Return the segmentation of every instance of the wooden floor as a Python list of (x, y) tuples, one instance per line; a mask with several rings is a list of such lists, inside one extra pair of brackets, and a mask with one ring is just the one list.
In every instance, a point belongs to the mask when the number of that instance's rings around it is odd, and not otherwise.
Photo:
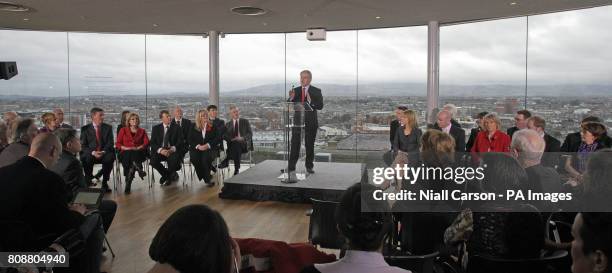
[(259, 238), (279, 240), (289, 242), (303, 242), (307, 241), (309, 219), (304, 215), (311, 205), (299, 204), (290, 204), (274, 202), (256, 202), (237, 200), (227, 200), (218, 198), (219, 186), (209, 188), (205, 186), (203, 182), (187, 182), (188, 187), (183, 187), (181, 183), (166, 187), (162, 187), (157, 183), (150, 190), (146, 181), (136, 179), (133, 184), (131, 195), (124, 195), (121, 188), (105, 197), (114, 200), (118, 203), (118, 210), (107, 236), (116, 255), (113, 260), (109, 250), (105, 252), (102, 263), (102, 271), (117, 273), (146, 272), (153, 264), (148, 254), (148, 249), (151, 241), (163, 221), (177, 209), (190, 204), (205, 204), (220, 212), (223, 216), (229, 227), (232, 236), (238, 238)]

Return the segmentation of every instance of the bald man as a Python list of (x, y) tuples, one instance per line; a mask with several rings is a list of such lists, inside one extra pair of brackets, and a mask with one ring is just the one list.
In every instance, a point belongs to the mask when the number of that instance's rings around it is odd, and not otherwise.
[[(435, 125), (434, 123), (433, 129), (439, 130), (451, 135), (455, 141), (455, 152), (461, 153), (465, 152), (465, 131), (461, 128), (452, 123), (452, 114), (447, 110), (441, 110), (437, 115), (437, 120)], [(462, 154), (458, 154), (459, 157)]]

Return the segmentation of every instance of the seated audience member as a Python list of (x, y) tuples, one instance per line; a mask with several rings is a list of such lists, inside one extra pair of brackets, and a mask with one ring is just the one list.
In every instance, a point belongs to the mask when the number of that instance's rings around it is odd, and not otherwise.
[[(370, 195), (375, 188), (368, 184), (357, 183), (346, 190), (342, 196), (339, 204), (336, 210), (335, 216), (339, 231), (347, 240), (348, 249), (344, 257), (335, 262), (326, 264), (316, 264), (305, 268), (300, 272), (305, 273), (313, 273), (317, 272), (326, 273), (349, 273), (372, 272), (388, 273), (397, 272), (411, 272), (395, 267), (391, 267), (386, 263), (382, 254), (383, 244), (385, 239), (392, 230), (392, 217), (387, 202), (365, 202), (362, 203), (370, 208), (362, 208), (361, 195), (364, 194)], [(361, 212), (365, 210), (377, 212)]]
[[(453, 104), (446, 104), (442, 107), (441, 111), (448, 111), (451, 115), (451, 124), (452, 124), (456, 127), (461, 128), (461, 124), (455, 119), (458, 113), (458, 111), (457, 107)], [(436, 116), (437, 118), (437, 114), (436, 112)]]
[(64, 112), (62, 108), (55, 108), (53, 112), (55, 114), (56, 118), (57, 128), (64, 128), (71, 129), (74, 128), (70, 125), (66, 123), (64, 123)]
[(131, 185), (137, 171), (142, 180), (146, 175), (142, 164), (146, 159), (148, 149), (149, 141), (146, 131), (140, 127), (140, 119), (137, 113), (130, 113), (126, 120), (128, 126), (122, 128), (117, 136), (116, 149), (120, 151), (120, 160), (124, 170), (124, 174), (126, 178), (125, 193), (128, 194), (131, 192)]
[(528, 128), (527, 127), (527, 119), (531, 117), (531, 113), (527, 110), (518, 110), (514, 118), (515, 122), (515, 126), (512, 127), (507, 129), (507, 134), (512, 138), (514, 133), (519, 130)]
[(610, 179), (612, 176), (612, 149), (604, 149), (593, 153), (588, 162), (584, 175), (584, 179), (582, 195), (577, 198), (581, 204), (579, 209), (584, 210), (588, 209), (592, 211), (605, 211), (612, 208), (612, 183), (610, 183)]
[(38, 134), (38, 130), (33, 119), (20, 119), (20, 120), (13, 122), (12, 135), (12, 143), (7, 146), (0, 155), (0, 168), (14, 163), (23, 157), (27, 155), (30, 148), (30, 145), (35, 136)]
[[(81, 150), (81, 145), (76, 130), (69, 128), (59, 128), (54, 133), (59, 139), (62, 145), (62, 152), (57, 162), (49, 169), (62, 177), (66, 185), (67, 198), (67, 202), (71, 202), (79, 189), (83, 189), (88, 187), (85, 179), (82, 165), (77, 156)], [(106, 199), (101, 201), (98, 209), (101, 216), (105, 234), (107, 232), (111, 224), (117, 209), (117, 205), (115, 201)]]
[[(449, 245), (454, 245), (461, 242), (466, 241), (469, 255), (482, 255), (507, 258), (534, 258), (539, 256), (545, 242), (544, 223), (541, 215), (537, 209), (531, 205), (517, 201), (508, 201), (496, 200), (479, 204), (470, 203), (474, 209), (465, 209), (447, 230), (444, 235), (444, 241)], [(526, 172), (515, 159), (506, 154), (489, 153), (482, 155), (483, 163), (488, 166), (484, 169), (484, 179), (482, 183), (483, 191), (498, 194), (506, 194), (506, 190), (524, 190), (528, 179)], [(515, 210), (520, 212), (510, 212)]]
[(178, 126), (181, 130), (181, 131), (184, 141), (183, 146), (182, 144), (183, 149), (180, 151), (181, 155), (181, 161), (185, 155), (188, 151), (188, 147), (187, 138), (189, 131), (192, 127), (193, 126), (193, 122), (187, 118), (183, 117), (183, 112), (181, 107), (177, 105), (174, 110), (174, 117), (171, 122), (173, 124)]
[(572, 234), (574, 238), (571, 248), (572, 263), (571, 270), (574, 273), (606, 273), (612, 271), (612, 264), (611, 260), (612, 254), (612, 213), (608, 212), (583, 212), (576, 215), (572, 228)]
[[(61, 177), (47, 168), (54, 165), (62, 151), (62, 145), (55, 135), (48, 133), (43, 133), (36, 136), (32, 142), (29, 154), (13, 164), (0, 169), (0, 177), (4, 178), (0, 186), (0, 218), (4, 221), (17, 221), (25, 223), (33, 232), (33, 238), (46, 238), (35, 240), (35, 249), (43, 249), (50, 245), (54, 239), (72, 229), (77, 229), (86, 240), (85, 251), (76, 264), (71, 258), (70, 265), (74, 272), (99, 272), (103, 235), (99, 215), (95, 213), (85, 217), (86, 208), (81, 204), (68, 205), (65, 184)], [(74, 267), (81, 265), (78, 270)]]
[(102, 164), (102, 189), (106, 192), (112, 192), (108, 184), (115, 159), (115, 153), (112, 129), (111, 125), (104, 123), (104, 112), (101, 108), (93, 107), (90, 112), (92, 123), (86, 125), (81, 128), (80, 138), (82, 146), (82, 150), (80, 154), (80, 159), (83, 165), (86, 181), (88, 184), (92, 182), (94, 164)]
[(50, 133), (54, 131), (57, 127), (56, 118), (54, 113), (45, 113), (41, 116), (41, 120), (44, 126), (38, 131), (42, 133), (48, 132)]
[(188, 138), (190, 158), (199, 181), (203, 180), (209, 186), (213, 186), (214, 184), (211, 179), (211, 169), (213, 157), (212, 150), (217, 144), (217, 133), (216, 128), (214, 128), (211, 121), (209, 120), (208, 113), (205, 109), (202, 109), (197, 112), (195, 125), (193, 127), (189, 132)]
[(131, 112), (128, 110), (124, 110), (123, 112), (122, 110), (120, 122), (117, 126), (116, 131), (116, 132), (117, 138), (119, 134), (121, 129), (128, 126), (128, 117)]
[(251, 142), (252, 144), (252, 130), (248, 120), (240, 117), (240, 112), (239, 108), (235, 106), (230, 106), (230, 113), (231, 119), (226, 124), (225, 136), (224, 137), (228, 145), (227, 156), (221, 164), (219, 168), (226, 168), (229, 164), (230, 158), (234, 163), (234, 175), (238, 174), (239, 172), (241, 160), (241, 155), (252, 149)]
[[(171, 124), (171, 117), (169, 111), (165, 110), (162, 110), (159, 115), (161, 122), (160, 124), (153, 126), (151, 136), (150, 147), (151, 145), (151, 166), (161, 174), (161, 177), (159, 183), (164, 186), (169, 186), (172, 182), (180, 180), (177, 172), (182, 166), (182, 154), (179, 152), (183, 150), (184, 140), (181, 129), (176, 125)], [(167, 168), (162, 164), (163, 160), (167, 162)]]
[[(561, 152), (567, 154), (576, 153), (582, 142), (581, 130), (580, 131), (573, 133), (568, 134), (565, 139), (561, 146)], [(589, 116), (584, 118), (581, 122), (581, 128), (583, 124), (590, 122), (595, 122), (603, 124), (603, 120), (597, 117), (593, 116)], [(612, 147), (612, 138), (608, 137), (607, 132), (599, 138), (604, 146), (608, 147)]]
[(602, 139), (606, 132), (606, 128), (603, 124), (595, 122), (586, 122), (581, 125), (581, 133), (582, 141), (578, 148), (579, 149), (565, 160), (565, 169), (571, 178), (574, 185), (582, 182), (584, 173), (589, 156), (594, 152), (608, 147), (602, 140)]
[[(220, 151), (224, 150), (223, 142), (223, 138), (226, 129), (225, 125), (225, 121), (219, 118), (218, 117), (218, 109), (216, 105), (208, 105), (207, 109), (210, 121), (211, 121), (213, 126), (217, 131), (217, 138), (215, 147), (213, 147), (213, 150), (215, 157), (219, 157)], [(215, 166), (211, 166), (211, 171), (216, 172), (217, 171)]]
[(535, 131), (544, 139), (545, 145), (544, 153), (542, 159), (542, 165), (549, 167), (557, 168), (559, 163), (560, 149), (561, 142), (545, 132), (545, 128), (546, 124), (545, 120), (539, 116), (533, 116), (527, 119), (527, 128)]
[(400, 120), (400, 115), (405, 111), (409, 109), (405, 106), (400, 105), (394, 110), (395, 118), (395, 119), (390, 122), (390, 134), (389, 134), (391, 149), (392, 149), (398, 128), (403, 125)]
[(8, 111), (3, 114), (3, 120), (7, 125), (8, 128), (12, 128), (13, 121), (17, 120), (19, 117), (17, 113), (13, 111)]
[(238, 272), (236, 266), (240, 264), (241, 256), (239, 247), (229, 234), (228, 228), (222, 216), (216, 211), (205, 205), (188, 205), (177, 210), (162, 224), (152, 241), (149, 250), (149, 255), (156, 263), (147, 273), (231, 273)]
[(395, 160), (392, 165), (393, 167), (397, 164), (413, 164), (418, 162), (419, 154), (419, 150), (423, 133), (418, 127), (417, 117), (415, 111), (411, 110), (405, 110), (400, 116), (400, 121), (403, 125), (398, 128), (393, 146), (393, 151), (396, 155)]
[[(556, 193), (561, 192), (562, 186), (561, 178), (554, 168), (543, 166), (541, 161), (545, 148), (545, 144), (544, 140), (537, 131), (529, 129), (523, 129), (516, 132), (512, 138), (511, 147), (512, 152), (520, 164), (526, 171), (528, 178), (527, 188), (535, 192)], [(552, 212), (556, 210), (552, 203), (545, 201), (535, 205), (542, 211), (547, 211)]]
[(9, 145), (8, 140), (8, 129), (5, 122), (4, 121), (0, 121), (0, 153)]
[(511, 138), (500, 130), (501, 126), (501, 122), (498, 116), (494, 112), (486, 115), (483, 119), (484, 128), (485, 130), (478, 133), (471, 151), (473, 153), (477, 156), (478, 153), (495, 152), (508, 152), (510, 146)]
[(433, 128), (433, 129), (442, 131), (450, 135), (454, 138), (455, 142), (455, 151), (459, 153), (465, 152), (465, 132), (462, 128), (452, 124), (451, 121), (451, 114), (447, 110), (443, 110), (438, 113), (437, 117), (437, 121)]
[(472, 129), (471, 129), (469, 138), (466, 144), (465, 152), (466, 151), (470, 152), (474, 144), (476, 137), (480, 131), (485, 131), (484, 127), (483, 118), (489, 113), (487, 112), (481, 112), (477, 114), (476, 119), (476, 127)]

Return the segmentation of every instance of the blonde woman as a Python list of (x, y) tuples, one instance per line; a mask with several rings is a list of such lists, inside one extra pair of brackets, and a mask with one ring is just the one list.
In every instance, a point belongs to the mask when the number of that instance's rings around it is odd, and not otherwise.
[(52, 132), (57, 128), (56, 117), (54, 113), (45, 113), (41, 116), (41, 120), (44, 126), (38, 131), (41, 133)]
[(193, 127), (188, 134), (189, 152), (191, 161), (195, 169), (199, 181), (204, 180), (208, 186), (214, 186), (214, 184), (211, 180), (211, 163), (214, 158), (211, 148), (217, 144), (217, 131), (214, 127), (208, 116), (208, 110), (202, 109), (196, 113), (196, 121)]
[[(422, 132), (418, 127), (417, 117), (415, 111), (408, 109), (398, 112), (398, 119), (401, 125), (397, 130), (393, 141), (393, 145), (392, 149), (395, 156), (391, 166), (394, 167), (398, 165), (402, 166), (405, 164), (416, 165), (419, 160), (419, 150), (421, 142)], [(381, 188), (387, 189), (390, 185), (390, 181), (385, 181)], [(401, 189), (401, 181), (398, 181), (396, 188)]]

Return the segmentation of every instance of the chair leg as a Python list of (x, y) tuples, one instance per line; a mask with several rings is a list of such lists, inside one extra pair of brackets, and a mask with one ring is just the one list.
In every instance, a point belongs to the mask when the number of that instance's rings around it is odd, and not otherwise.
[(113, 258), (114, 259), (116, 255), (115, 254), (110, 244), (106, 235), (105, 233), (104, 235), (104, 239), (110, 251)]

